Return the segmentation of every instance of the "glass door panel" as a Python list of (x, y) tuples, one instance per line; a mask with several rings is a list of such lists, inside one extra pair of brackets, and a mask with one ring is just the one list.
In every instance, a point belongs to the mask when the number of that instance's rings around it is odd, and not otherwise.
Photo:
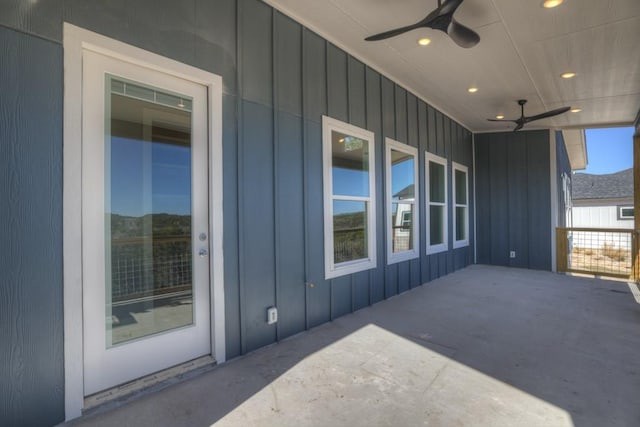
[(207, 88), (199, 84), (87, 50), (83, 57), (82, 202), (84, 388), (86, 396), (211, 353), (209, 229), (209, 196)]
[(192, 259), (191, 170), (191, 101), (190, 97), (170, 94), (157, 89), (108, 76), (107, 88), (110, 107), (106, 112), (110, 132), (107, 136), (105, 159), (106, 181), (106, 216), (111, 225), (107, 229), (107, 275), (106, 279), (107, 347), (157, 333), (190, 325), (193, 321)]

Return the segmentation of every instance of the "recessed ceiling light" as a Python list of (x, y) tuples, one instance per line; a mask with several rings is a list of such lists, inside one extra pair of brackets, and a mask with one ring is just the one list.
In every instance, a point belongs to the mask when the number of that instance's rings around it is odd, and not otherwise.
[(471, 93), (475, 93), (479, 90), (478, 89), (477, 87), (470, 87), (469, 89), (468, 87), (468, 92)]
[(417, 43), (422, 46), (426, 46), (430, 44), (431, 42), (432, 41), (428, 38), (422, 38), (418, 40)]
[(565, 79), (570, 79), (576, 76), (576, 73), (574, 72), (566, 72), (562, 74), (561, 73), (561, 77)]
[(543, 7), (546, 8), (554, 8), (558, 6), (563, 3), (564, 0), (545, 0), (543, 3)]
[(501, 120), (505, 118), (505, 116), (503, 115), (496, 115), (496, 119)]
[(577, 113), (582, 111), (582, 109), (580, 108), (574, 108), (570, 110), (573, 113)]

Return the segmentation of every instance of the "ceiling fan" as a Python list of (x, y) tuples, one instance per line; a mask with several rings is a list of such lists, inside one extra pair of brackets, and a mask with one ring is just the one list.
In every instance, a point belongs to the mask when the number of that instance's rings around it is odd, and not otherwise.
[(536, 115), (528, 117), (524, 115), (524, 106), (527, 102), (527, 100), (522, 99), (517, 101), (521, 108), (521, 117), (515, 120), (493, 119), (486, 119), (489, 121), (500, 122), (504, 122), (506, 121), (515, 123), (516, 127), (514, 128), (514, 132), (519, 130), (526, 124), (533, 121), (540, 120), (546, 118), (555, 116), (566, 112), (571, 109), (571, 106), (563, 107), (549, 111)]
[(367, 37), (365, 41), (376, 41), (394, 37), (409, 31), (420, 28), (431, 28), (445, 32), (455, 43), (464, 48), (470, 48), (476, 45), (480, 41), (480, 37), (476, 32), (465, 26), (457, 22), (452, 16), (464, 0), (438, 0), (438, 7), (430, 13), (422, 20), (414, 24), (391, 30), (378, 34)]

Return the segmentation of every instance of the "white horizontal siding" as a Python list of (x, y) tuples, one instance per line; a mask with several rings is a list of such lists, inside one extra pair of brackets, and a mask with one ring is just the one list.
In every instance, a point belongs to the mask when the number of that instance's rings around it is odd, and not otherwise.
[(579, 207), (574, 206), (572, 209), (573, 213), (573, 227), (607, 228), (620, 228), (629, 229), (634, 227), (634, 220), (617, 220), (617, 206), (601, 206)]

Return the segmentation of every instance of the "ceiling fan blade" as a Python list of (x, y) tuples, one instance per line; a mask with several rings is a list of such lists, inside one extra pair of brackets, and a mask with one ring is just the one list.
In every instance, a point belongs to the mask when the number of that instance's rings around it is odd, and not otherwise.
[(480, 36), (476, 32), (469, 28), (459, 23), (452, 18), (447, 28), (447, 33), (455, 43), (464, 48), (470, 48), (476, 45), (480, 40)]
[(558, 115), (567, 112), (572, 107), (563, 107), (561, 108), (555, 109), (550, 111), (529, 117), (526, 117), (526, 121), (529, 122), (546, 118)]
[(525, 123), (519, 122), (521, 123), (517, 123), (517, 125), (514, 129), (513, 132), (517, 132), (519, 130), (523, 128), (524, 124)]
[(438, 12), (439, 10), (439, 15), (452, 14), (455, 12), (457, 8), (461, 5), (464, 0), (449, 0), (439, 7)]
[(421, 22), (416, 24), (414, 24), (407, 26), (398, 28), (381, 33), (367, 37), (364, 41), (377, 41), (397, 36), (404, 33), (420, 27)]

